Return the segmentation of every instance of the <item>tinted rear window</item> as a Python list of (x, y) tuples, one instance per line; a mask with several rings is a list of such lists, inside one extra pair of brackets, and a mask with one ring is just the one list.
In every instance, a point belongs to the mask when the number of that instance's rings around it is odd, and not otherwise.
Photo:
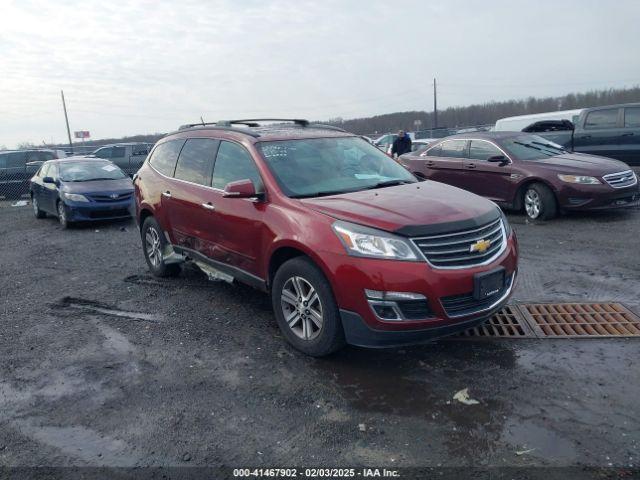
[(181, 149), (184, 144), (184, 140), (171, 140), (158, 145), (153, 152), (149, 161), (153, 168), (164, 175), (171, 177), (173, 177), (177, 159)]
[(211, 171), (217, 144), (217, 140), (207, 139), (188, 139), (180, 153), (175, 171), (175, 178), (201, 185), (209, 186), (211, 183)]

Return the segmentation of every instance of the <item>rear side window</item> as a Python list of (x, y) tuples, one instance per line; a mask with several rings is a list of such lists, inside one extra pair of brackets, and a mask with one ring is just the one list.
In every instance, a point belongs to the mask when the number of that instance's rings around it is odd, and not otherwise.
[(249, 179), (253, 181), (255, 188), (258, 192), (262, 190), (262, 181), (256, 166), (250, 154), (241, 146), (230, 142), (222, 141), (220, 145), (214, 166), (212, 186), (219, 189), (223, 189), (228, 183), (240, 180)]
[(126, 147), (113, 147), (112, 152), (112, 158), (121, 158), (125, 156), (126, 151)]
[(585, 124), (585, 128), (613, 128), (617, 126), (618, 113), (618, 109), (609, 109), (605, 110), (601, 110), (595, 111), (588, 113)]
[(440, 156), (441, 152), (441, 146), (439, 145), (436, 146), (428, 150), (427, 155), (428, 156)]
[(469, 158), (477, 160), (486, 160), (491, 157), (504, 155), (498, 148), (491, 143), (483, 141), (472, 140), (470, 144)]
[(153, 152), (149, 162), (156, 170), (166, 176), (173, 177), (177, 159), (181, 149), (184, 144), (184, 140), (171, 140), (163, 143), (157, 146)]
[(465, 158), (467, 157), (466, 150), (467, 140), (449, 140), (441, 143), (441, 157)]
[(218, 141), (210, 139), (188, 139), (180, 153), (177, 163), (174, 178), (205, 186), (209, 186), (211, 182), (211, 172)]
[(625, 109), (625, 118), (624, 127), (640, 127), (640, 107), (630, 107)]

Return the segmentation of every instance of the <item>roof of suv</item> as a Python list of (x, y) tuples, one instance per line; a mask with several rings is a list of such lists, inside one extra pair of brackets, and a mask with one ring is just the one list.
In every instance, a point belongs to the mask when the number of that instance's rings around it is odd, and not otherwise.
[(236, 121), (218, 122), (214, 124), (196, 124), (183, 126), (178, 130), (167, 135), (169, 136), (181, 133), (205, 131), (211, 131), (222, 132), (241, 135), (255, 142), (261, 141), (337, 137), (349, 137), (357, 135), (333, 126), (318, 124), (312, 124), (304, 120), (292, 120), (293, 123), (279, 123), (267, 125), (260, 125), (256, 123), (257, 121), (244, 120), (242, 121)]
[(509, 138), (517, 136), (528, 135), (534, 135), (529, 133), (514, 131), (499, 131), (487, 132), (477, 131), (479, 132), (474, 132), (464, 133), (445, 137), (437, 140), (444, 140), (459, 139), (463, 140), (468, 139), (476, 139), (497, 140)]

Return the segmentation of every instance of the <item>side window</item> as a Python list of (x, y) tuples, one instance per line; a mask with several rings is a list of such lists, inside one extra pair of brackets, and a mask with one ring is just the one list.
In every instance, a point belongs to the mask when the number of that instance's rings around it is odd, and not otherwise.
[(139, 155), (147, 155), (149, 151), (149, 147), (145, 144), (136, 144), (138, 145), (133, 145), (132, 150), (132, 155), (136, 156)]
[(112, 148), (110, 147), (105, 147), (107, 148), (102, 148), (96, 151), (95, 155), (99, 158), (110, 159), (112, 156)]
[(15, 152), (13, 153), (9, 153), (7, 159), (7, 168), (16, 168), (25, 167), (26, 160), (26, 156), (27, 156), (25, 152)]
[(624, 127), (640, 127), (640, 107), (629, 107), (625, 109), (625, 116)]
[(206, 186), (209, 186), (211, 182), (211, 170), (213, 163), (217, 144), (217, 140), (207, 139), (188, 139), (180, 153), (177, 163), (174, 177), (186, 181)]
[(114, 147), (112, 148), (111, 157), (114, 158), (120, 158), (125, 157), (126, 149), (126, 147), (122, 146), (117, 146), (119, 147)]
[(166, 176), (173, 177), (177, 159), (181, 149), (184, 144), (184, 140), (171, 140), (158, 145), (153, 152), (149, 162), (156, 170)]
[(426, 156), (436, 156), (436, 157), (441, 155), (441, 145), (437, 145), (428, 150), (426, 154), (428, 155)]
[(467, 140), (449, 140), (441, 143), (441, 155), (439, 155), (443, 157), (462, 158), (466, 158), (467, 154), (466, 150)]
[(615, 128), (617, 125), (618, 113), (618, 109), (608, 109), (606, 110), (599, 110), (588, 113), (585, 124), (585, 128)]
[(241, 146), (230, 142), (222, 141), (220, 145), (214, 166), (212, 186), (223, 190), (227, 183), (245, 179), (249, 179), (253, 181), (256, 191), (260, 192), (263, 188), (261, 178), (253, 160), (249, 153)]
[(496, 146), (489, 142), (483, 141), (472, 140), (470, 144), (469, 157), (470, 159), (481, 160), (486, 160), (491, 157), (496, 156), (504, 155)]
[(0, 168), (6, 168), (7, 166), (7, 160), (8, 154), (0, 154)]

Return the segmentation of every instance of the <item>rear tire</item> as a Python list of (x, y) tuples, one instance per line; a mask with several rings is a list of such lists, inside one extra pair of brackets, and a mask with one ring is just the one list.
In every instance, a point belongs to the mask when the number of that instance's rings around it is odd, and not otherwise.
[(36, 197), (32, 194), (31, 200), (34, 213), (34, 216), (38, 219), (42, 219), (46, 217), (46, 213), (39, 208), (39, 204)]
[(181, 270), (180, 264), (166, 264), (163, 257), (166, 248), (168, 244), (162, 229), (156, 220), (152, 216), (145, 218), (141, 231), (141, 237), (143, 250), (149, 270), (156, 276), (161, 277), (177, 276)]
[(295, 257), (282, 265), (275, 274), (271, 293), (274, 312), (279, 326), (286, 339), (298, 350), (310, 356), (319, 357), (328, 355), (343, 347), (346, 343), (339, 313), (329, 282), (319, 268), (307, 257)]
[(523, 197), (523, 203), (526, 215), (531, 220), (549, 220), (553, 218), (557, 215), (557, 202), (554, 194), (549, 187), (541, 183), (535, 183), (526, 187)]

